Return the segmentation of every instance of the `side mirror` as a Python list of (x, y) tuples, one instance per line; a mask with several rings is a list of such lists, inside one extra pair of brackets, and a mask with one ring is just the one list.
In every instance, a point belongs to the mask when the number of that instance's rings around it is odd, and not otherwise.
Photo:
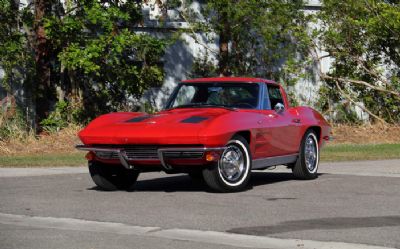
[(284, 105), (281, 103), (277, 103), (274, 108), (275, 112), (279, 114), (280, 113), (282, 113), (285, 109)]

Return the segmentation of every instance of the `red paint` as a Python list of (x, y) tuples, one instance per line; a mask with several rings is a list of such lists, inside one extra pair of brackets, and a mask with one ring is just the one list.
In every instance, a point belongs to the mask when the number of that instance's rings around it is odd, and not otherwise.
[(279, 84), (274, 81), (260, 78), (237, 77), (216, 77), (214, 78), (199, 78), (195, 79), (183, 80), (182, 83), (188, 83), (215, 82), (234, 82), (249, 83), (260, 82), (274, 84)]
[[(134, 123), (126, 122), (132, 118), (148, 114), (140, 113), (111, 113), (98, 117), (79, 133), (79, 137), (85, 145), (104, 144), (114, 144), (119, 145), (124, 144), (147, 145), (168, 145), (212, 147), (224, 146), (238, 132), (250, 132), (250, 148), (253, 159), (298, 153), (302, 137), (310, 127), (320, 130), (319, 138), (319, 145), (323, 146), (330, 134), (331, 128), (320, 113), (309, 107), (291, 107), (284, 90), (279, 84), (286, 110), (282, 113), (277, 113), (273, 110), (239, 109), (233, 111), (220, 108), (185, 108), (166, 110), (160, 112), (142, 121)], [(255, 78), (240, 78), (227, 77), (223, 78), (210, 78), (187, 80), (182, 82), (198, 83), (205, 82), (240, 82), (259, 83), (279, 85), (272, 81)], [(198, 123), (182, 123), (181, 121), (193, 116), (205, 117), (208, 119)], [(135, 164), (159, 164), (158, 160), (151, 162), (144, 162), (136, 161)], [(188, 159), (183, 163), (198, 165), (198, 160), (192, 161)], [(110, 163), (118, 163), (118, 160), (101, 160)]]

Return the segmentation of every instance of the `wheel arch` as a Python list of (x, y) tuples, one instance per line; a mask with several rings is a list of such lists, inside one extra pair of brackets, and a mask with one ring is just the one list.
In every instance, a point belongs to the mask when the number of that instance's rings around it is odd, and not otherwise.
[(232, 138), (237, 135), (239, 135), (243, 137), (246, 141), (248, 144), (251, 156), (252, 158), (254, 155), (255, 147), (254, 138), (252, 136), (252, 132), (249, 130), (244, 130), (240, 131), (234, 132), (232, 136), (230, 137)]
[(248, 130), (242, 130), (244, 131), (239, 131), (234, 133), (232, 137), (237, 136), (235, 135), (239, 135), (241, 136), (246, 140), (250, 147), (252, 139), (251, 138), (251, 132)]
[(315, 132), (317, 136), (318, 143), (320, 144), (321, 142), (321, 132), (322, 130), (320, 126), (311, 126), (307, 128), (304, 134), (308, 131), (311, 130)]

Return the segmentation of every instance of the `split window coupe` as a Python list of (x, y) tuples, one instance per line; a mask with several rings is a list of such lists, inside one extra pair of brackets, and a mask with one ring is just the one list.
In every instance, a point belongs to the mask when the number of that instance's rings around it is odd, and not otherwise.
[(110, 113), (97, 118), (78, 133), (83, 145), (77, 145), (77, 149), (88, 151), (87, 156), (90, 174), (95, 184), (104, 190), (132, 189), (140, 173), (155, 171), (164, 171), (168, 173), (186, 173), (195, 180), (203, 180), (213, 191), (228, 192), (245, 190), (249, 182), (252, 170), (261, 170), (278, 165), (285, 165), (292, 169), (295, 179), (317, 179), (320, 148), (329, 140), (331, 127), (318, 112), (308, 107), (291, 107), (285, 92), (281, 85), (269, 80), (254, 78), (223, 77), (186, 80), (178, 84), (167, 102), (164, 110), (154, 114), (131, 112)]

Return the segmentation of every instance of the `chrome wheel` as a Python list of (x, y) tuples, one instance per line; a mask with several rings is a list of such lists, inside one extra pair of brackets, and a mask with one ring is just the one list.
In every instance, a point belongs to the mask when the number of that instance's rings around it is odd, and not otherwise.
[(227, 144), (218, 162), (203, 169), (202, 171), (205, 183), (212, 189), (219, 192), (234, 192), (243, 190), (248, 184), (250, 177), (251, 161), (252, 163), (248, 142), (241, 135), (235, 135)]
[(310, 129), (306, 131), (301, 142), (299, 153), (297, 160), (292, 167), (292, 171), (295, 177), (299, 179), (308, 180), (314, 179), (318, 177), (317, 170), (318, 172), (319, 156), (319, 147), (317, 135), (316, 131)]
[(318, 151), (316, 139), (311, 133), (306, 139), (305, 143), (304, 150), (305, 163), (307, 168), (310, 173), (314, 173), (317, 167), (318, 154), (317, 149)]
[(229, 182), (235, 182), (239, 179), (240, 179), (246, 169), (244, 156), (242, 151), (238, 147), (234, 145), (230, 145), (224, 152), (220, 160), (219, 166), (219, 170), (221, 174), (224, 179), (225, 180)]

